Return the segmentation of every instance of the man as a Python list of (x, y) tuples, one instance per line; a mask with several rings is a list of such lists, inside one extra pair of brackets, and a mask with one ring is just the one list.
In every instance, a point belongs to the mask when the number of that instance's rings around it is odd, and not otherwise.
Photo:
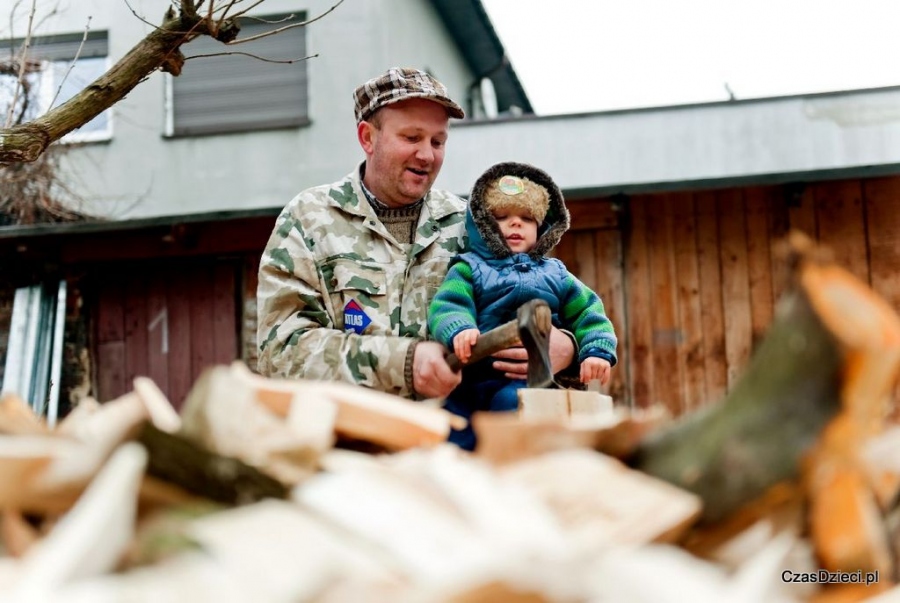
[[(354, 95), (358, 139), (366, 160), (341, 181), (300, 192), (281, 212), (261, 260), (257, 298), (258, 314), (259, 370), (263, 375), (344, 381), (411, 398), (444, 397), (458, 385), (461, 377), (446, 365), (443, 345), (426, 339), (426, 314), (430, 301), (447, 272), (449, 261), (462, 249), (465, 241), (465, 202), (451, 193), (430, 189), (442, 167), (451, 118), (464, 118), (463, 109), (448, 96), (446, 88), (429, 74), (410, 68), (393, 68), (357, 88)], [(555, 369), (570, 365), (575, 348), (568, 337), (555, 330), (551, 335), (551, 356)], [(518, 347), (499, 354), (495, 368), (524, 379), (526, 351)]]

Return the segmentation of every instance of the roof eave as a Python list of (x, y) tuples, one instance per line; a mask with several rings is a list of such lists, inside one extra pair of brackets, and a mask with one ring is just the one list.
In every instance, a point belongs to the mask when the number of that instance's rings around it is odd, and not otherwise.
[(470, 69), (475, 76), (474, 84), (484, 78), (490, 78), (496, 92), (499, 112), (508, 112), (515, 106), (524, 114), (534, 114), (533, 108), (483, 5), (481, 0), (430, 0)]

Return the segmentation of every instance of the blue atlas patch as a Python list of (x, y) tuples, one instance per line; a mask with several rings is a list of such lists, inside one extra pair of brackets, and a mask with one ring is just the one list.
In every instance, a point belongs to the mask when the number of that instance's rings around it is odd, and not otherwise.
[(344, 312), (344, 331), (352, 331), (360, 335), (372, 321), (366, 314), (355, 300), (351, 300), (345, 305)]

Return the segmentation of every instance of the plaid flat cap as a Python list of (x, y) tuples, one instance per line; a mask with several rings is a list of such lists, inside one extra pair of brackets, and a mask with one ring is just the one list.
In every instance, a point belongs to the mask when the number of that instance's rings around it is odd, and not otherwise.
[(416, 69), (393, 67), (383, 74), (366, 82), (354, 91), (355, 113), (357, 123), (366, 119), (379, 108), (397, 102), (414, 98), (424, 98), (444, 105), (450, 117), (461, 119), (465, 116), (463, 109), (448, 96), (446, 87), (428, 73)]

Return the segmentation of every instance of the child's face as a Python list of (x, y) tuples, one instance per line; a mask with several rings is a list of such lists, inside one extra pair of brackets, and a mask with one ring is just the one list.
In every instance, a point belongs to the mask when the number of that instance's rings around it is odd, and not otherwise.
[(536, 220), (526, 211), (514, 209), (503, 209), (492, 213), (497, 222), (506, 242), (511, 250), (515, 253), (529, 252), (534, 246), (536, 242), (538, 226)]

